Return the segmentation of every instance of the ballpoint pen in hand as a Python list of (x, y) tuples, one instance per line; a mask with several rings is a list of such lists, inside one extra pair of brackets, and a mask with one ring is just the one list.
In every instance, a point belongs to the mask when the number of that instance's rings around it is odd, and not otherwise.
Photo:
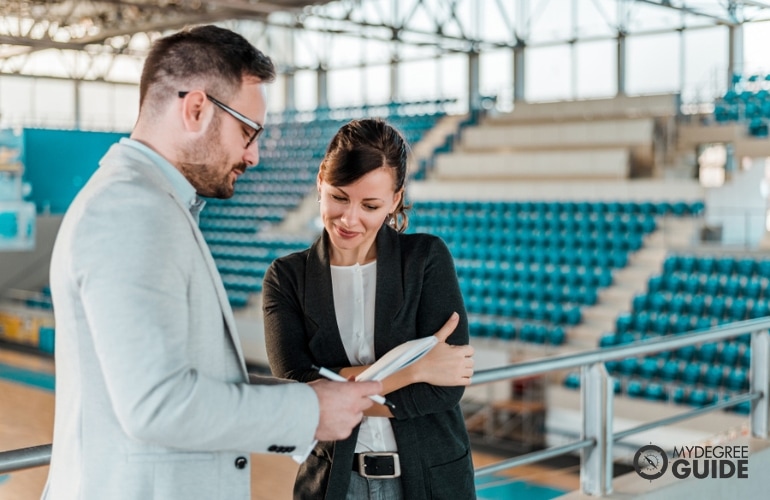
[[(312, 368), (318, 371), (321, 376), (330, 380), (342, 382), (348, 382), (349, 380), (338, 374), (326, 368), (320, 367), (313, 365)], [(372, 395), (368, 397), (375, 402), (386, 406), (391, 409), (395, 409), (395, 405), (384, 397), (380, 395)]]

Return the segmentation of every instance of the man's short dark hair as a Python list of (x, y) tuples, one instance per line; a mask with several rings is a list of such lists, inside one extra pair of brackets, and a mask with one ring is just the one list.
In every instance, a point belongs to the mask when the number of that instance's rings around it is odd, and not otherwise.
[(192, 90), (181, 86), (196, 85), (220, 99), (226, 99), (239, 88), (244, 78), (256, 78), (266, 83), (275, 80), (275, 68), (270, 58), (257, 49), (241, 35), (226, 29), (211, 25), (188, 28), (157, 40), (153, 45), (144, 65), (140, 83), (140, 108), (148, 97), (164, 99), (177, 97), (177, 91)]

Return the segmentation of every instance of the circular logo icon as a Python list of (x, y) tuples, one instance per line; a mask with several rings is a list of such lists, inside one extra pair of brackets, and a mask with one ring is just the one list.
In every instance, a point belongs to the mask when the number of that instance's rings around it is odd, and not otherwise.
[(634, 466), (636, 471), (639, 476), (645, 479), (652, 480), (659, 478), (664, 474), (668, 466), (668, 457), (663, 449), (655, 445), (650, 444), (640, 447), (634, 456)]

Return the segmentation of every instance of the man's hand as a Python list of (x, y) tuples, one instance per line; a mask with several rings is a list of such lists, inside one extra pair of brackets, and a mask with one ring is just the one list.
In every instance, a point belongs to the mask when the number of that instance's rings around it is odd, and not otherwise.
[(362, 419), (364, 410), (372, 406), (373, 402), (368, 396), (380, 394), (383, 387), (379, 381), (357, 382), (335, 382), (324, 380), (317, 380), (308, 385), (315, 390), (319, 401), (320, 413), (319, 424), (314, 437), (320, 441), (334, 441), (347, 438), (351, 433), (353, 429)]

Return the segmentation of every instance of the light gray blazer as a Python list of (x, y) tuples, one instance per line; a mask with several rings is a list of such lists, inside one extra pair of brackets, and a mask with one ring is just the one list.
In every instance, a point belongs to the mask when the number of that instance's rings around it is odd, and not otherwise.
[(312, 389), (303, 384), (250, 385), (227, 295), (206, 242), (184, 203), (177, 198), (170, 183), (143, 153), (129, 146), (116, 144), (104, 156), (96, 173), (78, 195), (63, 219), (52, 256), (51, 283), (56, 322), (56, 397), (53, 451), (48, 481), (42, 497), (46, 499), (229, 500), (250, 498), (249, 452), (287, 453), (310, 446), (319, 420), (318, 402)]

